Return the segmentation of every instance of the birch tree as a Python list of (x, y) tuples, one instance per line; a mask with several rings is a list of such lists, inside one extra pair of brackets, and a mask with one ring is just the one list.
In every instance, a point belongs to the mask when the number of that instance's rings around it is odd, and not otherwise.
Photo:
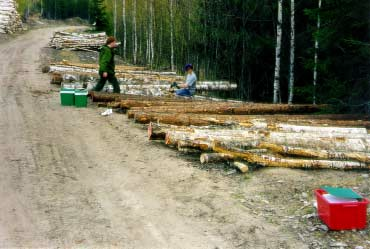
[(173, 0), (169, 0), (170, 2), (170, 34), (171, 52), (171, 70), (173, 71), (175, 70), (174, 55), (174, 19)]
[(290, 50), (290, 66), (289, 77), (289, 96), (288, 103), (291, 104), (293, 103), (294, 91), (294, 82), (295, 76), (294, 78), (295, 58), (295, 0), (291, 0), (291, 31)]
[(149, 32), (150, 50), (150, 63), (152, 66), (154, 59), (154, 40), (153, 36), (154, 22), (154, 0), (150, 0), (150, 25)]
[(137, 55), (138, 47), (137, 30), (137, 22), (136, 18), (137, 12), (137, 0), (133, 0), (133, 54), (134, 64), (138, 63), (137, 62)]
[(322, 0), (319, 0), (318, 3), (318, 8), (319, 10), (317, 16), (317, 32), (315, 40), (315, 52), (314, 63), (313, 82), (313, 104), (316, 104), (316, 90), (318, 73), (317, 71), (318, 65), (318, 61), (319, 43), (319, 38), (318, 36), (320, 31), (321, 25), (321, 21), (320, 12), (322, 4)]
[(277, 31), (276, 50), (275, 67), (274, 86), (273, 99), (273, 103), (275, 104), (279, 102), (280, 94), (280, 73), (281, 53), (282, 32), (282, 6), (283, 0), (278, 0), (278, 10)]
[(118, 36), (117, 35), (117, 0), (114, 0), (114, 37)]
[(122, 16), (123, 34), (123, 58), (126, 59), (127, 51), (127, 33), (126, 16), (126, 0), (122, 0)]

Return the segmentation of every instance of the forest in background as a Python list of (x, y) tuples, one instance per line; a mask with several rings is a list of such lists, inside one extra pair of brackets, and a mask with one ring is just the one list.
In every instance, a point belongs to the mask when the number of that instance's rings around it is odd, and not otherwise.
[[(116, 36), (122, 42), (120, 52), (127, 62), (162, 69), (176, 69), (180, 72), (186, 63), (193, 63), (201, 79), (222, 79), (237, 82), (239, 87), (237, 92), (220, 94), (223, 97), (231, 97), (250, 101), (279, 102), (287, 103), (290, 97), (293, 103), (326, 103), (335, 104), (339, 111), (355, 111), (370, 112), (370, 1), (348, 0), (317, 0), (313, 1), (291, 0), (227, 0), (91, 0), (19, 0), (19, 9), (24, 18), (37, 13), (48, 19), (64, 19), (72, 17), (80, 17), (96, 25), (98, 30), (105, 30), (108, 34)], [(316, 70), (316, 88), (314, 81)]]

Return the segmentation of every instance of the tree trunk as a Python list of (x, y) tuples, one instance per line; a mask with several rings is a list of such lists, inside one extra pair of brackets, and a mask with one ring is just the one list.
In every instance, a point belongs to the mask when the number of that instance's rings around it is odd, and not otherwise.
[(359, 134), (355, 136), (352, 134), (348, 134), (347, 136), (343, 134), (317, 134), (311, 133), (303, 134), (297, 133), (275, 132), (270, 132), (267, 137), (263, 138), (265, 142), (293, 147), (313, 148), (321, 150), (325, 150), (343, 152), (362, 152), (367, 153), (370, 149), (370, 140), (367, 135)]
[(117, 37), (117, 0), (114, 0), (114, 37)]
[(322, 127), (308, 126), (298, 125), (286, 124), (279, 123), (275, 124), (270, 124), (272, 125), (274, 130), (280, 130), (278, 131), (297, 133), (302, 134), (303, 137), (306, 133), (313, 134), (321, 134), (325, 135), (332, 134), (339, 134), (345, 136), (345, 135), (352, 136), (356, 136), (354, 135), (358, 134), (361, 136), (367, 136), (367, 132), (366, 128), (355, 128), (333, 127)]
[(154, 36), (153, 38), (154, 20), (155, 16), (154, 15), (154, 0), (150, 0), (150, 27), (149, 32), (150, 50), (150, 63), (151, 67), (153, 66), (154, 58)]
[(137, 10), (137, 0), (133, 0), (133, 54), (134, 64), (138, 63), (137, 62), (137, 56), (138, 46), (137, 29), (137, 24), (136, 20)]
[(170, 0), (170, 34), (171, 52), (171, 71), (173, 71), (175, 70), (174, 53), (174, 19), (173, 0)]
[(123, 30), (123, 56), (124, 60), (126, 60), (127, 52), (127, 34), (126, 17), (126, 0), (122, 0), (122, 12)]
[(293, 104), (294, 90), (294, 78), (295, 54), (295, 0), (291, 0), (291, 31), (290, 50), (290, 69), (289, 73), (290, 77), (289, 78), (289, 93), (288, 102), (289, 104)]
[(318, 61), (319, 43), (319, 38), (318, 36), (320, 31), (321, 25), (321, 20), (320, 13), (322, 4), (322, 0), (319, 0), (318, 2), (318, 6), (317, 25), (317, 31), (315, 39), (315, 52), (314, 63), (313, 82), (313, 89), (314, 87), (313, 94), (313, 104), (316, 104), (316, 91), (317, 83), (318, 71), (317, 73), (318, 67)]
[(282, 32), (282, 20), (283, 22), (282, 15), (282, 11), (283, 13), (282, 6), (283, 0), (278, 0), (278, 10), (277, 31), (276, 51), (275, 66), (274, 87), (274, 92), (273, 103), (276, 104), (279, 102), (280, 96), (280, 70), (281, 52)]
[[(180, 139), (176, 141), (177, 147), (178, 150), (181, 151), (185, 149), (192, 149), (196, 151), (197, 152), (199, 152), (204, 151), (202, 152), (208, 151), (212, 151), (212, 143), (208, 141), (198, 140), (180, 140)], [(167, 143), (167, 145), (170, 145), (172, 143)]]
[(113, 93), (95, 92), (90, 92), (91, 96), (94, 102), (120, 102), (123, 100), (129, 100), (148, 101), (164, 101), (168, 100), (179, 101), (184, 101), (180, 99), (171, 98), (155, 97), (145, 96), (129, 95)]
[(232, 166), (237, 169), (242, 173), (247, 173), (249, 171), (249, 167), (246, 163), (240, 162), (234, 162), (233, 161)]
[(180, 99), (176, 99), (150, 100), (144, 100), (136, 99), (138, 100), (132, 99), (133, 100), (128, 99), (130, 100), (121, 100), (120, 105), (121, 109), (130, 109), (136, 107), (156, 107), (169, 106), (169, 107), (178, 105), (185, 106), (201, 105), (202, 104), (206, 102), (204, 101), (189, 101)]
[(278, 167), (310, 169), (337, 169), (341, 170), (360, 169), (370, 169), (370, 166), (367, 164), (359, 162), (345, 161), (318, 160), (296, 159), (288, 158), (284, 158), (267, 155), (260, 155), (252, 153), (247, 152), (243, 152), (231, 151), (220, 146), (216, 144), (213, 148), (214, 151), (220, 153), (227, 154), (237, 159), (242, 159), (255, 164), (268, 167)]
[(43, 17), (44, 8), (43, 7), (43, 1), (45, 0), (41, 0), (40, 3), (40, 16)]
[(168, 131), (169, 127), (167, 126), (164, 127), (158, 124), (151, 122), (148, 127), (148, 134), (149, 140), (164, 140), (166, 136), (166, 132)]
[(276, 153), (283, 155), (291, 156), (295, 156), (309, 158), (325, 159), (348, 160), (352, 160), (365, 163), (370, 163), (370, 154), (361, 152), (340, 152), (325, 150), (321, 150), (297, 147), (293, 147), (266, 143), (262, 143), (257, 147), (267, 149)]
[(230, 154), (216, 153), (202, 153), (200, 157), (200, 160), (201, 164), (216, 163), (231, 161), (234, 159), (233, 156), (229, 155)]
[(306, 113), (314, 113), (320, 110), (326, 106), (300, 105), (287, 105), (251, 104), (238, 104), (222, 103), (215, 104), (213, 103), (205, 105), (195, 105), (191, 108), (187, 107), (184, 107), (180, 105), (176, 106), (163, 106), (155, 107), (131, 108), (134, 110), (139, 110), (145, 112), (156, 112), (184, 114), (184, 113), (203, 114), (233, 115), (244, 115), (267, 114), (283, 114)]

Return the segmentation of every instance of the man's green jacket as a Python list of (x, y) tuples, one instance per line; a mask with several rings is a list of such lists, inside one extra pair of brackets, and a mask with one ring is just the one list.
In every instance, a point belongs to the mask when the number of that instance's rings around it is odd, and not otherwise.
[(115, 72), (114, 49), (111, 48), (106, 45), (105, 45), (101, 47), (101, 49), (99, 57), (99, 73), (102, 74), (103, 72), (107, 72), (109, 74), (114, 74)]

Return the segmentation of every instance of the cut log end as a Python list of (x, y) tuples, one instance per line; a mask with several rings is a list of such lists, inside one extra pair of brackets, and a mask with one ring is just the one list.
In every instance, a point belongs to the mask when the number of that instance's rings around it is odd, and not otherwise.
[(245, 173), (249, 172), (249, 167), (246, 163), (235, 161), (237, 162), (234, 162), (232, 163), (233, 167), (237, 168), (241, 173)]
[(162, 129), (163, 128), (159, 125), (154, 123), (150, 123), (148, 127), (148, 136), (149, 140), (165, 140), (166, 138), (166, 130)]
[(230, 161), (234, 159), (233, 157), (227, 154), (219, 153), (203, 153), (202, 155), (201, 153), (200, 160), (201, 164), (215, 163), (224, 162)]

